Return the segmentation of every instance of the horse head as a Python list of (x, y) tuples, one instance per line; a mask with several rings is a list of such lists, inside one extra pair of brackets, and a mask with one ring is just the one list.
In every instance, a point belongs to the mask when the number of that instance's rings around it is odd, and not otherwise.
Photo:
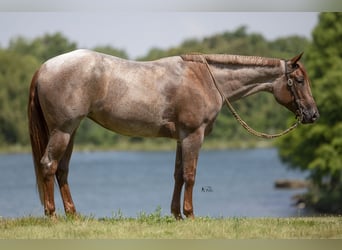
[(275, 84), (273, 93), (277, 101), (295, 114), (301, 123), (305, 124), (315, 122), (319, 117), (319, 113), (315, 102), (312, 95), (310, 85), (310, 81), (306, 71), (302, 63), (299, 62), (300, 59), (303, 53), (302, 53), (289, 60), (285, 62), (285, 75)]

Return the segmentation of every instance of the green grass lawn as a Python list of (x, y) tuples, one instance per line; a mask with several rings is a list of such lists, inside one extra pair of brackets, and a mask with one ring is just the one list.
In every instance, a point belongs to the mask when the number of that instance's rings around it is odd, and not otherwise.
[(142, 214), (135, 218), (126, 218), (119, 216), (111, 218), (98, 219), (90, 217), (79, 216), (75, 218), (61, 217), (54, 219), (43, 217), (30, 217), (11, 219), (4, 218), (0, 219), (0, 238), (3, 239), (323, 239), (342, 238), (342, 217), (309, 217), (287, 218), (211, 218), (207, 217), (190, 220), (177, 221), (169, 216), (162, 216), (157, 211), (151, 215)]

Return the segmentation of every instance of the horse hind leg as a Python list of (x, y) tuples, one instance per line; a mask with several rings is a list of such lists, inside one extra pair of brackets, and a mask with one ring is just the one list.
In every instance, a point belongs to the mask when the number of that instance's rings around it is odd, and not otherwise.
[(66, 150), (63, 156), (58, 165), (58, 167), (56, 171), (56, 177), (59, 187), (64, 207), (65, 213), (71, 215), (72, 215), (76, 214), (76, 210), (75, 207), (71, 194), (67, 178), (68, 178), (69, 166), (69, 164), (73, 149), (75, 132), (72, 135)]
[(45, 152), (41, 160), (42, 172), (43, 179), (44, 207), (45, 214), (48, 216), (55, 216), (54, 188), (54, 178), (57, 171), (60, 159), (62, 158), (69, 144), (70, 138), (70, 134), (59, 130), (52, 130)]

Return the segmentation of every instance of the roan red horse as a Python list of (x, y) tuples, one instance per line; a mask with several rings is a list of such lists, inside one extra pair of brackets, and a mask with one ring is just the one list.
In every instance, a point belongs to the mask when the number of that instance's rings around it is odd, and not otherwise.
[(174, 176), (175, 183), (171, 207), (172, 214), (178, 219), (182, 219), (180, 199), (183, 185), (185, 184), (184, 193), (183, 213), (187, 217), (194, 217), (192, 195), (195, 179), (198, 156), (204, 137), (210, 133), (216, 118), (225, 102), (233, 101), (260, 91), (266, 91), (272, 93), (277, 101), (296, 114), (301, 123), (311, 123), (317, 120), (319, 115), (316, 105), (311, 93), (309, 80), (306, 72), (299, 60), (301, 54), (288, 61), (282, 60), (250, 56), (194, 54), (170, 57), (150, 62), (134, 62), (87, 50), (78, 50), (52, 58), (44, 63), (36, 72), (31, 82), (28, 107), (29, 126), (37, 183), (41, 201), (44, 206), (45, 215), (55, 216), (54, 189), (54, 181), (56, 176), (66, 213), (71, 214), (76, 213), (67, 180), (69, 162), (73, 148), (73, 139), (81, 120), (87, 117), (108, 129), (124, 135), (148, 137), (167, 137), (177, 140), (177, 147)]

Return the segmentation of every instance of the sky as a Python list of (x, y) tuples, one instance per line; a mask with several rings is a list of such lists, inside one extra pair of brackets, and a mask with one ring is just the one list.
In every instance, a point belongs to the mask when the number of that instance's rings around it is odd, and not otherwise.
[(281, 37), (292, 35), (301, 35), (311, 39), (311, 33), (318, 21), (318, 12), (204, 12), (166, 11), (132, 11), (128, 10), (116, 11), (102, 11), (58, 11), (48, 12), (0, 12), (0, 47), (7, 47), (11, 38), (21, 36), (32, 39), (47, 33), (61, 32), (71, 41), (76, 42), (79, 48), (91, 48), (101, 45), (109, 45), (116, 48), (125, 50), (132, 59), (146, 55), (151, 48), (158, 48), (165, 49), (178, 45), (186, 39), (200, 38), (227, 31), (233, 31), (244, 24), (247, 28), (247, 32), (261, 33), (266, 39), (271, 40)]

